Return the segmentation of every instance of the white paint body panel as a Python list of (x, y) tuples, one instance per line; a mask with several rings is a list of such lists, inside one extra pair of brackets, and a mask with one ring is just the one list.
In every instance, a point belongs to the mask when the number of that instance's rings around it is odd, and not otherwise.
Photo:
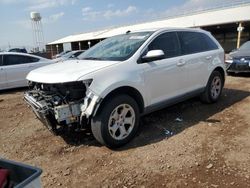
[(145, 70), (144, 74), (145, 80), (145, 84), (147, 92), (147, 96), (149, 100), (149, 105), (152, 105), (160, 102), (169, 98), (172, 98), (180, 93), (185, 93), (187, 88), (186, 89), (187, 81), (187, 73), (185, 65), (181, 67), (177, 66), (177, 64), (181, 58), (182, 57), (176, 57), (174, 58), (164, 59), (159, 61), (151, 62), (145, 64)]
[(117, 64), (119, 62), (111, 61), (104, 61), (82, 60), (69, 60), (67, 61), (66, 61), (54, 64), (31, 71), (29, 75), (27, 77), (28, 80), (32, 80), (37, 82), (46, 83), (59, 83), (76, 81), (83, 76), (87, 76), (86, 75), (104, 68)]

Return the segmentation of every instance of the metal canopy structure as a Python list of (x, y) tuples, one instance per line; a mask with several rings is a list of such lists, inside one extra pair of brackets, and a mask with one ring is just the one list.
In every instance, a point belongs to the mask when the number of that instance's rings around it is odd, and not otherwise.
[[(244, 3), (240, 3), (226, 7), (222, 7), (214, 9), (209, 9), (201, 11), (192, 12), (175, 16), (168, 17), (163, 19), (154, 21), (124, 26), (111, 28), (98, 31), (79, 34), (75, 35), (71, 35), (49, 43), (46, 45), (51, 47), (51, 50), (53, 45), (61, 45), (65, 43), (71, 43), (73, 48), (77, 48), (77, 46), (84, 47), (85, 45), (86, 49), (90, 45), (86, 45), (85, 42), (89, 44), (89, 43), (94, 44), (98, 42), (103, 39), (113, 36), (117, 35), (122, 34), (129, 30), (131, 31), (144, 30), (155, 28), (155, 29), (159, 28), (170, 27), (199, 27), (204, 28), (215, 27), (213, 26), (219, 27), (223, 25), (232, 24), (238, 24), (237, 27), (244, 27), (244, 23), (250, 22), (250, 3)], [(237, 31), (241, 33), (243, 31)]]

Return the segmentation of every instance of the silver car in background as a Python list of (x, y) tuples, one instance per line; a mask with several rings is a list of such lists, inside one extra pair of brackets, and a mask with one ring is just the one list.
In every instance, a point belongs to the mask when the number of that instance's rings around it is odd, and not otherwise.
[(53, 62), (57, 62), (69, 60), (75, 59), (85, 51), (83, 50), (74, 50), (76, 51), (71, 51), (55, 59), (53, 59)]
[(51, 60), (41, 57), (29, 54), (24, 53), (10, 52), (0, 52), (0, 90), (14, 88), (20, 87), (24, 87), (28, 85), (27, 82), (26, 77), (27, 75), (30, 71), (43, 66), (48, 65), (53, 63)]

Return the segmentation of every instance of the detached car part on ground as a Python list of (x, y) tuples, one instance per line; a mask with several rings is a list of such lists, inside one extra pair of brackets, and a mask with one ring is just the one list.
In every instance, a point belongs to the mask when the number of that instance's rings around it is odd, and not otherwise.
[(26, 92), (24, 97), (27, 102), (41, 121), (52, 130), (56, 131), (58, 127), (73, 127), (76, 129), (84, 129), (90, 127), (95, 138), (101, 143), (112, 148), (124, 145), (134, 137), (138, 127), (140, 116), (179, 102), (191, 97), (200, 95), (203, 102), (211, 103), (216, 102), (220, 97), (225, 80), (224, 51), (217, 41), (206, 31), (195, 29), (161, 29), (159, 30), (143, 31), (134, 33), (128, 32), (125, 34), (109, 38), (99, 43), (82, 54), (78, 60), (72, 60), (52, 65), (32, 71), (27, 77), (30, 87), (30, 91)]
[(235, 73), (250, 72), (250, 41), (247, 41), (238, 49), (234, 51), (229, 54), (227, 59), (226, 60), (227, 67), (227, 71), (230, 75), (230, 73)]

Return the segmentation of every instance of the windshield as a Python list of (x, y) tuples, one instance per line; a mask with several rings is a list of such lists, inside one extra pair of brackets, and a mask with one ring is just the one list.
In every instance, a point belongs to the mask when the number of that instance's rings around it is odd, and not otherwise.
[(239, 49), (240, 50), (250, 50), (250, 41), (248, 41), (244, 43)]
[(138, 49), (148, 38), (153, 32), (140, 32), (136, 33), (130, 33), (122, 35), (116, 36), (106, 39), (89, 49), (79, 56), (78, 55), (78, 59), (84, 59), (103, 60), (118, 61), (122, 61), (126, 60), (132, 56)]

